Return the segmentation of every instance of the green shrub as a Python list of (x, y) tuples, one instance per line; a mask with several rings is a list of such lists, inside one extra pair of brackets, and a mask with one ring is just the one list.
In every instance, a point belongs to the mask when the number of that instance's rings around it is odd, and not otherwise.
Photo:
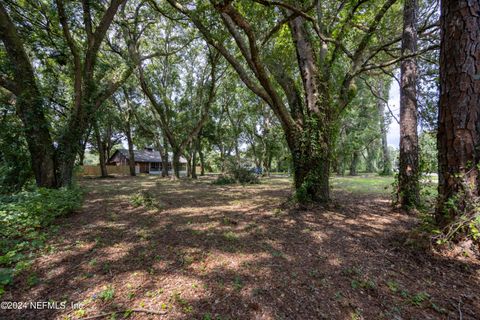
[(232, 167), (229, 171), (227, 175), (220, 175), (215, 181), (211, 182), (216, 185), (225, 185), (238, 183), (243, 184), (257, 184), (260, 182), (256, 174), (250, 171), (249, 169), (241, 167)]
[(217, 179), (212, 182), (215, 185), (222, 185), (235, 184), (236, 182), (235, 178), (232, 177), (228, 175), (220, 175)]
[[(45, 189), (42, 188), (31, 191), (25, 191), (9, 196), (0, 196), (0, 269), (2, 274), (0, 284), (0, 292), (3, 291), (3, 286), (9, 284), (13, 278), (4, 276), (7, 274), (13, 275), (23, 270), (29, 266), (29, 260), (33, 255), (34, 251), (42, 247), (47, 237), (46, 228), (52, 224), (56, 218), (67, 214), (80, 207), (82, 200), (82, 192), (78, 188), (64, 189)], [(8, 283), (5, 279), (9, 279)]]
[(133, 195), (130, 201), (133, 206), (138, 207), (143, 206), (148, 209), (156, 208), (160, 208), (161, 207), (158, 201), (155, 199), (153, 194), (148, 191), (143, 191), (137, 193)]
[(249, 169), (242, 167), (236, 166), (238, 167), (235, 167), (230, 170), (230, 174), (234, 177), (235, 180), (242, 184), (258, 184), (259, 182), (258, 176)]

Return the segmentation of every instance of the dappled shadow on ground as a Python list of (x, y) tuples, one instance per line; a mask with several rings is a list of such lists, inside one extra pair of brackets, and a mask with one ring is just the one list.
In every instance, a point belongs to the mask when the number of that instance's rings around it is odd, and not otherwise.
[[(89, 192), (82, 210), (60, 221), (61, 230), (52, 237), (49, 250), (35, 261), (31, 271), (41, 280), (38, 285), (28, 286), (28, 273), (4, 296), (2, 300), (21, 301), (57, 301), (78, 302), (83, 306), (77, 310), (42, 310), (0, 311), (0, 319), (73, 319), (114, 311), (139, 308), (160, 311), (165, 314), (131, 313), (130, 319), (435, 319), (474, 319), (480, 312), (479, 264), (446, 259), (419, 249), (404, 236), (416, 223), (414, 218), (392, 210), (387, 199), (377, 196), (366, 197), (336, 192), (333, 205), (327, 208), (287, 209), (282, 204), (290, 195), (290, 183), (285, 179), (271, 179), (255, 186), (213, 186), (207, 181), (191, 182), (187, 181), (173, 182), (160, 178), (141, 177), (83, 181)], [(132, 194), (147, 190), (158, 200), (161, 209), (134, 208), (130, 202)]]

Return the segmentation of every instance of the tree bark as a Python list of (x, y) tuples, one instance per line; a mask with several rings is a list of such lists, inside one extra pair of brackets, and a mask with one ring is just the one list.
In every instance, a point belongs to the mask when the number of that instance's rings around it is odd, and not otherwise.
[(105, 151), (103, 143), (98, 126), (98, 125), (95, 120), (93, 125), (95, 137), (97, 145), (97, 149), (99, 154), (99, 160), (101, 172), (101, 177), (107, 177), (108, 175), (105, 158)]
[(192, 149), (192, 159), (191, 178), (194, 179), (198, 179), (196, 170), (197, 160), (197, 153), (198, 145), (197, 147), (198, 142), (198, 138), (193, 144)]
[(367, 147), (366, 169), (366, 170), (368, 173), (372, 173), (376, 171), (375, 158), (375, 151), (374, 146), (371, 145)]
[(172, 179), (175, 180), (180, 178), (180, 154), (177, 150), (173, 150), (172, 167), (173, 170)]
[(307, 154), (294, 151), (293, 160), (294, 184), (298, 198), (301, 202), (308, 201), (313, 201), (323, 203), (330, 201), (329, 194), (329, 175), (331, 158), (329, 154)]
[[(480, 127), (480, 82), (479, 78), (480, 62), (480, 5), (479, 1), (455, 0), (443, 0), (441, 12), (440, 88), (439, 126), (437, 135), (439, 168), (439, 200), (436, 214), (436, 218), (440, 225), (445, 225), (452, 221), (459, 214), (463, 214), (479, 195)], [(448, 200), (455, 200), (456, 211), (445, 205)]]
[(187, 169), (186, 173), (186, 177), (188, 178), (191, 177), (192, 159), (191, 155), (189, 153), (189, 156), (187, 156), (186, 171)]
[[(296, 51), (298, 64), (305, 93), (305, 99), (304, 103), (306, 108), (305, 120), (301, 132), (297, 133), (301, 137), (294, 137), (287, 134), (287, 142), (292, 153), (294, 164), (298, 164), (300, 168), (294, 168), (297, 199), (302, 202), (311, 201), (326, 203), (330, 201), (329, 179), (331, 158), (334, 142), (334, 120), (332, 116), (330, 91), (326, 84), (325, 79), (321, 79), (316, 64), (316, 60), (303, 17), (297, 17), (290, 22), (290, 28)], [(299, 156), (299, 150), (302, 150), (299, 162), (294, 159)], [(290, 128), (290, 130), (299, 130)]]
[(12, 67), (14, 79), (2, 85), (15, 94), (17, 99), (16, 106), (16, 112), (22, 122), (27, 142), (30, 155), (31, 163), (37, 186), (41, 187), (52, 188), (57, 187), (57, 183), (55, 165), (55, 151), (49, 130), (49, 126), (44, 111), (43, 100), (37, 85), (33, 69), (20, 37), (17, 32), (16, 28), (9, 16), (2, 3), (0, 3), (0, 38), (4, 45), (7, 55)]
[(199, 143), (198, 146), (198, 151), (200, 162), (201, 170), (200, 175), (203, 176), (205, 175), (205, 162), (204, 155), (202, 150), (201, 143)]
[(88, 6), (83, 6), (84, 29), (86, 33), (86, 46), (82, 47), (78, 45), (71, 33), (64, 5), (63, 0), (56, 0), (57, 12), (63, 35), (71, 53), (73, 68), (73, 79), (74, 103), (63, 134), (58, 140), (57, 159), (59, 166), (57, 183), (62, 186), (72, 185), (75, 160), (78, 153), (79, 143), (87, 128), (94, 120), (95, 114), (104, 101), (111, 96), (128, 77), (134, 69), (129, 68), (119, 81), (107, 85), (100, 89), (94, 76), (95, 68), (100, 47), (113, 20), (120, 6), (125, 0), (112, 0), (102, 16), (95, 30), (91, 29), (91, 13)]
[[(125, 126), (125, 132), (127, 140), (129, 157), (129, 168), (130, 176), (136, 176), (136, 170), (135, 161), (134, 148), (131, 131), (131, 125), (130, 120), (127, 120)], [(129, 109), (129, 113), (131, 112)]]
[(359, 151), (354, 151), (352, 155), (352, 160), (351, 158), (349, 174), (351, 176), (357, 176), (358, 174), (357, 169), (360, 156), (359, 155)]
[[(165, 138), (164, 139), (164, 143), (163, 147), (164, 148), (160, 148), (160, 151), (162, 159), (162, 177), (168, 177), (169, 175), (168, 169), (169, 165), (168, 145), (168, 144)], [(161, 147), (161, 144), (159, 144), (160, 146)]]
[[(419, 160), (418, 151), (417, 118), (417, 98), (416, 88), (417, 68), (416, 59), (412, 57), (404, 60), (401, 65), (400, 112), (400, 160), (399, 167), (398, 196), (399, 204), (404, 208), (410, 208), (418, 206), (419, 202), (419, 171), (418, 164)], [(416, 22), (417, 0), (405, 0), (404, 9), (404, 21), (402, 41), (402, 54), (405, 55), (415, 54), (417, 50), (417, 35)]]

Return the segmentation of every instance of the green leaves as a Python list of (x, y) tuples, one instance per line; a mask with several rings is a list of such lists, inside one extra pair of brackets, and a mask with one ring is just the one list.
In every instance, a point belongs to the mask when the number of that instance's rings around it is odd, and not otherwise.
[[(10, 196), (4, 196), (0, 197), (0, 267), (8, 267), (6, 268), (0, 268), (0, 296), (3, 294), (5, 286), (11, 284), (15, 275), (29, 268), (31, 263), (30, 260), (33, 256), (35, 251), (44, 246), (46, 237), (44, 228), (50, 226), (57, 217), (67, 214), (79, 207), (81, 203), (82, 193), (79, 189), (73, 188), (71, 189), (36, 189), (32, 191), (26, 191)], [(38, 283), (39, 279), (35, 275), (31, 275), (27, 280), (28, 284), (32, 286)]]

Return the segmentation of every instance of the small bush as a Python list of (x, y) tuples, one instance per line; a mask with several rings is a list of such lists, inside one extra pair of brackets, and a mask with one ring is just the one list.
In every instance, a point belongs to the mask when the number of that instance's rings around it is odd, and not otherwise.
[(153, 194), (148, 191), (143, 191), (137, 193), (133, 195), (130, 201), (133, 206), (138, 207), (143, 206), (148, 209), (159, 208), (160, 208), (160, 206), (159, 202), (155, 199)]
[(215, 185), (222, 185), (235, 184), (236, 182), (235, 178), (232, 177), (227, 175), (220, 175), (217, 179), (212, 182)]
[(235, 180), (242, 184), (258, 184), (259, 182), (258, 176), (250, 170), (246, 168), (242, 167), (236, 167), (231, 169), (230, 173), (231, 173)]

